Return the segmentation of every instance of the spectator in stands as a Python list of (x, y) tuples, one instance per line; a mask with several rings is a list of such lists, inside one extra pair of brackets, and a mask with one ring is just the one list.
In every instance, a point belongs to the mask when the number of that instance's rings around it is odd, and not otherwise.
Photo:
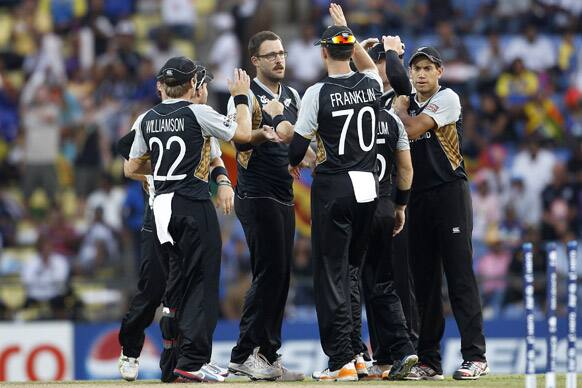
[(544, 138), (557, 140), (563, 137), (564, 133), (564, 118), (558, 107), (544, 91), (540, 91), (524, 105), (525, 125), (525, 130), (528, 135), (535, 132), (541, 134)]
[(135, 42), (135, 28), (133, 24), (130, 20), (122, 20), (117, 25), (115, 29), (115, 38), (112, 42), (114, 45), (114, 51), (105, 54), (105, 59), (100, 60), (115, 64), (119, 60), (125, 68), (127, 74), (137, 74), (141, 59), (141, 55), (137, 52)]
[[(471, 59), (464, 43), (455, 33), (453, 24), (445, 19), (441, 19), (437, 25), (438, 41), (435, 47), (440, 51), (446, 70), (442, 76), (443, 81), (449, 86), (454, 88), (463, 90), (466, 86), (466, 82), (473, 79), (478, 76), (478, 69), (472, 64)], [(433, 18), (431, 13), (431, 19)]]
[(499, 234), (501, 239), (506, 246), (513, 251), (513, 250), (520, 249), (520, 245), (522, 241), (523, 231), (523, 226), (517, 217), (515, 209), (513, 205), (509, 205), (505, 207), (504, 216), (499, 228)]
[(551, 183), (546, 186), (542, 193), (543, 214), (541, 232), (542, 240), (547, 241), (557, 240), (568, 231), (577, 232), (576, 216), (577, 206), (576, 190), (575, 186), (568, 182), (568, 178), (566, 166), (560, 163), (556, 163), (553, 168), (553, 174)]
[(504, 244), (497, 228), (493, 227), (487, 233), (485, 239), (488, 249), (485, 255), (478, 260), (477, 269), (477, 274), (481, 281), (481, 290), (484, 309), (484, 315), (497, 316), (501, 308), (506, 287), (506, 280), (509, 266), (511, 262), (511, 252)]
[(566, 123), (565, 123), (567, 134), (572, 137), (582, 139), (582, 89), (577, 89), (574, 85), (568, 89), (565, 96), (566, 118)]
[(510, 66), (508, 70), (502, 73), (497, 82), (496, 87), (496, 93), (504, 102), (505, 106), (513, 110), (516, 115), (520, 113), (523, 106), (531, 97), (535, 96), (539, 89), (539, 83), (537, 75), (524, 67), (522, 58), (515, 58)]
[(522, 29), (523, 23), (527, 18), (533, 4), (533, 0), (513, 0), (511, 1), (495, 1), (496, 5), (495, 14), (498, 21), (496, 29), (510, 33), (516, 33)]
[[(168, 26), (175, 35), (183, 39), (192, 39), (197, 21), (196, 9), (192, 0), (161, 0), (161, 13), (163, 25)], [(160, 70), (161, 66), (155, 68)]]
[(89, 222), (94, 219), (96, 216), (97, 209), (101, 209), (103, 213), (103, 220), (106, 225), (116, 231), (120, 231), (122, 226), (122, 209), (126, 194), (122, 187), (114, 186), (113, 176), (104, 173), (101, 177), (100, 188), (89, 196), (87, 200), (86, 211), (86, 220)]
[(473, 183), (477, 188), (471, 192), (473, 207), (473, 236), (475, 255), (477, 257), (483, 252), (485, 241), (485, 237), (490, 229), (497, 229), (501, 220), (502, 213), (502, 206), (497, 194), (491, 191), (486, 177), (484, 173), (480, 173), (475, 176)]
[(49, 86), (41, 85), (36, 88), (31, 101), (24, 100), (24, 92), (21, 104), (25, 140), (24, 151), (24, 166), (22, 178), (24, 196), (27, 203), (34, 191), (38, 188), (43, 189), (52, 203), (56, 203), (56, 195), (58, 187), (58, 180), (56, 168), (56, 163), (59, 151), (60, 141), (61, 119), (58, 98), (52, 94)]
[[(522, 59), (526, 68), (536, 72), (541, 72), (548, 71), (557, 65), (556, 56), (556, 51), (551, 42), (547, 37), (539, 35), (536, 24), (530, 23), (525, 27), (523, 36), (515, 37), (510, 41), (505, 52), (506, 63), (511, 63), (518, 58)], [(500, 2), (503, 3), (510, 3), (508, 2)]]
[(53, 250), (55, 253), (63, 256), (70, 260), (71, 260), (77, 255), (80, 240), (77, 232), (73, 226), (66, 218), (60, 206), (55, 206), (50, 211), (48, 223), (40, 227), (40, 235), (45, 236), (50, 236)]
[[(546, 149), (541, 147), (539, 134), (534, 133), (527, 138), (525, 147), (517, 154), (514, 160), (512, 170), (513, 176), (521, 177), (523, 180), (525, 192), (523, 193), (527, 200), (531, 200), (531, 206), (527, 211), (527, 219), (523, 220), (527, 226), (535, 226), (541, 221), (542, 211), (542, 207), (541, 194), (544, 188), (550, 183), (556, 159), (552, 152)], [(523, 196), (520, 200), (526, 200)]]
[(229, 13), (218, 13), (212, 17), (212, 21), (217, 34), (209, 54), (209, 61), (215, 78), (208, 86), (215, 91), (218, 102), (218, 111), (223, 114), (227, 114), (227, 106), (230, 95), (228, 87), (227, 80), (231, 76), (233, 69), (240, 66), (241, 58), (241, 47), (239, 41), (234, 33), (234, 18)]
[(169, 58), (185, 55), (184, 53), (173, 44), (172, 33), (168, 27), (163, 26), (157, 31), (154, 43), (148, 50), (146, 55), (153, 64), (153, 72), (150, 72), (150, 75), (155, 74), (159, 71)]
[(480, 95), (480, 103), (478, 113), (478, 123), (480, 127), (480, 132), (486, 134), (487, 140), (490, 144), (513, 142), (518, 140), (508, 113), (498, 97), (494, 94), (490, 93), (484, 93)]
[(26, 262), (23, 267), (21, 276), (23, 285), (25, 286), (26, 298), (24, 308), (37, 306), (47, 303), (51, 310), (50, 318), (64, 319), (66, 312), (65, 298), (69, 292), (69, 285), (70, 265), (66, 258), (58, 253), (54, 252), (50, 236), (44, 235), (40, 235), (36, 245), (37, 247), (37, 254)]
[(487, 47), (477, 52), (476, 61), (480, 73), (479, 86), (481, 90), (494, 90), (495, 82), (505, 67), (505, 61), (501, 47), (499, 37), (496, 31), (489, 31), (487, 38)]
[(95, 57), (99, 57), (106, 52), (109, 40), (114, 36), (115, 30), (113, 24), (106, 14), (104, 0), (90, 0), (87, 13), (82, 22), (82, 24), (90, 27), (94, 38), (94, 53)]
[(314, 26), (308, 25), (304, 25), (301, 30), (301, 37), (290, 42), (288, 49), (289, 55), (286, 64), (289, 71), (289, 77), (293, 86), (297, 89), (300, 94), (303, 94), (307, 87), (312, 85), (322, 78), (322, 74), (323, 70), (321, 58), (321, 49), (312, 44), (317, 40)]
[(506, 167), (505, 163), (507, 156), (507, 152), (506, 148), (498, 144), (493, 144), (488, 147), (482, 155), (481, 164), (484, 168), (479, 171), (485, 177), (492, 192), (496, 194), (501, 203), (501, 206), (505, 206), (508, 202), (508, 198), (510, 194), (511, 180), (510, 173)]
[(79, 254), (77, 271), (82, 274), (86, 274), (96, 276), (96, 270), (106, 267), (119, 267), (120, 263), (118, 262), (119, 254), (117, 241), (113, 230), (103, 221), (103, 208), (97, 208), (94, 212), (94, 219), (83, 239)]

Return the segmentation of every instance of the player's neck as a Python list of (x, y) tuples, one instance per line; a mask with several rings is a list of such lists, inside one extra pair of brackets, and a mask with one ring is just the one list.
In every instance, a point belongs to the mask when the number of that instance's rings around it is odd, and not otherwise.
[(432, 97), (433, 95), (437, 93), (440, 88), (440, 86), (438, 83), (433, 90), (430, 91), (425, 93), (423, 93), (417, 90), (417, 95), (416, 93), (417, 99), (417, 101), (421, 103), (426, 101)]
[(280, 82), (275, 80), (273, 80), (263, 76), (262, 74), (258, 73), (257, 75), (257, 79), (270, 90), (273, 94), (274, 95), (278, 95), (280, 90)]
[(341, 75), (350, 73), (352, 71), (349, 65), (349, 62), (343, 61), (328, 61), (327, 65), (328, 75), (330, 76), (337, 75)]

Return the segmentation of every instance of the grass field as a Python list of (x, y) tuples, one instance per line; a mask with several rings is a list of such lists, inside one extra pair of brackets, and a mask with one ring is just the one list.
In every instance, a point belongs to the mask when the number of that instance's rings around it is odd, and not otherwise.
[[(285, 382), (251, 382), (241, 379), (235, 379), (215, 385), (218, 387), (227, 388), (243, 388), (246, 386), (259, 386), (262, 388), (269, 388), (273, 387), (282, 388), (307, 388), (331, 386), (339, 386), (350, 387), (358, 385), (369, 387), (392, 387), (411, 388), (415, 387), (430, 388), (460, 387), (483, 388), (495, 387), (508, 388), (524, 387), (524, 375), (494, 375), (485, 377), (477, 381), (456, 381), (449, 377), (443, 381), (433, 382), (390, 382), (386, 381), (366, 382), (342, 383), (330, 383), (316, 382), (309, 380), (297, 383)], [(51, 388), (55, 388), (61, 386), (76, 386), (91, 388), (102, 387), (109, 388), (137, 386), (147, 388), (167, 388), (168, 384), (162, 384), (156, 380), (145, 380), (131, 383), (123, 381), (90, 381), (44, 382), (0, 383), (0, 387), (29, 388), (40, 388), (44, 387)], [(565, 387), (565, 375), (558, 375), (558, 381), (557, 388)], [(540, 375), (538, 378), (538, 387), (544, 387), (544, 378)]]

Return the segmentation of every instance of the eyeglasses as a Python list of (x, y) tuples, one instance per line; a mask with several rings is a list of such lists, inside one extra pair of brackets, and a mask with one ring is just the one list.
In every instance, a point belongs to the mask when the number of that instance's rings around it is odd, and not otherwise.
[(281, 52), (271, 52), (266, 54), (260, 55), (256, 55), (257, 58), (264, 58), (271, 62), (274, 62), (277, 58), (278, 57), (282, 57), (283, 59), (287, 58), (288, 54), (288, 52), (287, 51), (283, 51)]

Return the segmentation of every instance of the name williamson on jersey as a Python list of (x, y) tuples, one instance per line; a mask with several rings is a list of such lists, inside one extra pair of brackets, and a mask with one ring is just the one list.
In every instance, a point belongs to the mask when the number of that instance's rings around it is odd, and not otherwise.
[(352, 105), (371, 102), (376, 100), (376, 95), (373, 88), (369, 88), (365, 90), (360, 90), (348, 91), (341, 93), (334, 93), (330, 94), (330, 99), (333, 107), (348, 105)]
[(184, 118), (169, 118), (165, 119), (146, 120), (146, 133), (172, 132), (177, 132), (184, 131), (185, 125)]

